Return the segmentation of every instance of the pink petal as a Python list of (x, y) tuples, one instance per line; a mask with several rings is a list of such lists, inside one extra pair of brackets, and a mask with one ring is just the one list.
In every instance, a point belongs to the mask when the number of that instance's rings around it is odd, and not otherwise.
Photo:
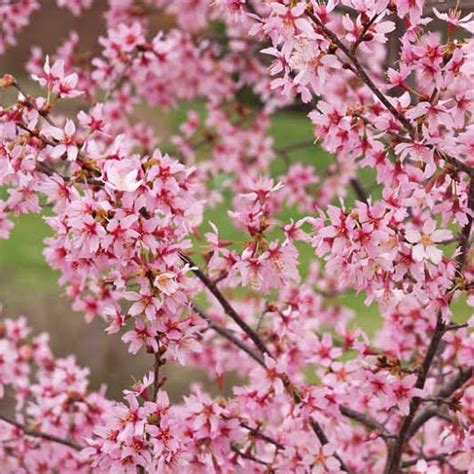
[(66, 151), (66, 146), (62, 144), (55, 146), (51, 151), (51, 156), (52, 158), (57, 159), (61, 157)]
[(439, 264), (441, 262), (443, 254), (442, 251), (434, 246), (428, 246), (426, 249), (426, 254), (429, 259), (435, 264)]
[(76, 128), (74, 122), (71, 120), (67, 120), (65, 127), (65, 129), (64, 129), (67, 135), (70, 136), (74, 135), (76, 131)]
[(68, 160), (70, 161), (74, 161), (77, 159), (78, 153), (78, 148), (74, 146), (68, 146), (67, 148), (67, 152)]
[(414, 246), (412, 252), (414, 260), (420, 262), (424, 260), (425, 256), (425, 250), (423, 245), (421, 244), (419, 244)]
[(407, 230), (405, 233), (405, 237), (408, 242), (412, 243), (416, 243), (420, 241), (421, 239), (421, 235), (419, 231), (415, 230)]
[(439, 242), (446, 241), (452, 239), (453, 235), (452, 231), (447, 230), (443, 230), (439, 229), (441, 230), (435, 230), (431, 235), (431, 239), (435, 242)]

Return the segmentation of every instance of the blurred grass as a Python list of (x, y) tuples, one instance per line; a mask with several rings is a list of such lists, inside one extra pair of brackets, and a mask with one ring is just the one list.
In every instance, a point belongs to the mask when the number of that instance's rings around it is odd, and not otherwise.
[(41, 216), (37, 214), (28, 214), (14, 220), (16, 224), (9, 239), (0, 241), (0, 267), (3, 272), (7, 272), (12, 278), (34, 282), (39, 286), (47, 288), (56, 284), (58, 276), (46, 263), (42, 254), (44, 246), (43, 241), (51, 232)]

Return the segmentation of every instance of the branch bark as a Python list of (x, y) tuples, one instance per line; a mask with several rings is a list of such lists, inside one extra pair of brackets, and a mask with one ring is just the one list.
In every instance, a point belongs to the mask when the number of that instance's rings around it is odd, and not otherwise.
[[(446, 399), (450, 397), (455, 391), (459, 389), (474, 376), (474, 366), (472, 366), (461, 370), (458, 374), (451, 378), (448, 382), (435, 392), (434, 398)], [(414, 418), (407, 435), (407, 439), (409, 439), (416, 434), (423, 425), (432, 418), (438, 416), (440, 410), (429, 406), (422, 411)]]
[(345, 406), (340, 406), (340, 412), (346, 417), (358, 422), (373, 431), (378, 431), (382, 436), (387, 437), (391, 437), (390, 433), (386, 430), (384, 426), (376, 420), (370, 416), (364, 413), (362, 413)]
[(207, 322), (210, 328), (223, 337), (228, 340), (246, 353), (260, 365), (264, 367), (265, 366), (263, 358), (256, 352), (250, 347), (233, 334), (232, 332), (214, 322), (206, 313), (206, 312), (195, 303), (192, 303), (191, 306), (194, 312), (196, 312), (201, 318)]
[[(344, 54), (349, 61), (351, 69), (358, 78), (367, 86), (386, 108), (397, 120), (405, 129), (413, 140), (417, 135), (416, 129), (411, 123), (390, 101), (376, 85), (369, 76), (354, 53), (339, 39), (337, 35), (333, 32), (312, 12), (307, 9), (307, 15), (322, 33), (328, 39)], [(474, 168), (460, 161), (456, 158), (436, 150), (439, 156), (455, 168), (466, 173), (470, 176), (474, 176)]]
[(451, 453), (445, 453), (437, 455), (429, 456), (425, 456), (407, 461), (402, 464), (402, 468), (406, 468), (408, 467), (415, 466), (418, 462), (420, 460), (424, 460), (428, 462), (431, 461), (436, 461), (444, 463), (447, 462), (447, 458), (450, 457), (454, 456), (459, 453), (458, 450), (457, 452)]
[(277, 449), (285, 449), (285, 446), (275, 440), (269, 436), (262, 433), (259, 429), (255, 428), (253, 428), (245, 423), (241, 421), (240, 426), (246, 429), (255, 437), (274, 445)]
[[(181, 253), (181, 259), (186, 263), (190, 265), (191, 270), (201, 281), (210, 292), (211, 292), (221, 305), (225, 312), (252, 340), (258, 349), (263, 353), (274, 358), (258, 334), (244, 321), (217, 287), (194, 262), (191, 258)], [(310, 417), (309, 423), (321, 444), (325, 445), (329, 443), (329, 439), (318, 422)], [(291, 384), (288, 378), (281, 379), (286, 390), (292, 397), (296, 404), (301, 404), (303, 400), (302, 396), (296, 387)], [(242, 343), (235, 338), (231, 337), (227, 331), (222, 328), (218, 332), (243, 350)], [(342, 470), (349, 473), (353, 472), (345, 463), (338, 453), (333, 454), (340, 463)], [(263, 357), (259, 364), (265, 367)], [(202, 315), (198, 313), (203, 318), (204, 312)]]
[[(415, 397), (411, 400), (409, 413), (403, 421), (397, 440), (394, 444), (393, 449), (389, 449), (389, 454), (385, 471), (386, 474), (396, 474), (399, 470), (400, 465), (405, 445), (413, 434), (417, 432), (412, 429), (416, 413), (422, 401), (420, 398)], [(431, 366), (447, 327), (441, 313), (438, 313), (436, 326), (417, 378), (416, 387), (423, 390)], [(461, 274), (465, 266), (470, 246), (470, 238), (473, 222), (473, 217), (469, 215), (468, 220), (459, 237), (459, 245), (460, 251), (457, 258), (457, 273)], [(474, 178), (471, 178), (469, 185), (468, 202), (469, 211), (474, 212)]]
[[(396, 108), (371, 79), (355, 55), (312, 11), (308, 9), (306, 13), (316, 26), (318, 30), (340, 50), (349, 61), (350, 68), (359, 79), (367, 86), (386, 108), (399, 122), (414, 141), (417, 137), (417, 130), (405, 116)], [(421, 403), (421, 399), (416, 397), (411, 400), (409, 413), (404, 419), (396, 441), (390, 448), (385, 470), (385, 474), (396, 474), (399, 470), (401, 459), (411, 424)], [(423, 390), (431, 366), (445, 331), (445, 325), (441, 312), (437, 317), (436, 326), (417, 378), (416, 387)], [(464, 172), (470, 176), (468, 204), (470, 210), (474, 212), (474, 169), (455, 158), (435, 149), (440, 157), (458, 170)], [(470, 246), (470, 240), (473, 218), (468, 215), (468, 222), (464, 227), (459, 240), (460, 251), (457, 258), (457, 272), (461, 273), (464, 268)]]
[(244, 321), (217, 287), (194, 262), (191, 258), (181, 253), (181, 259), (190, 265), (192, 271), (213, 295), (221, 305), (225, 312), (244, 332), (253, 342), (258, 349), (264, 354), (271, 355), (265, 344), (257, 333)]
[(358, 179), (354, 178), (350, 180), (351, 185), (356, 195), (359, 200), (365, 203), (368, 203), (369, 197), (368, 193), (367, 192)]
[(73, 449), (79, 451), (83, 449), (80, 445), (71, 440), (63, 439), (53, 435), (36, 430), (30, 429), (24, 425), (3, 415), (0, 415), (0, 420), (13, 426), (20, 430), (27, 436), (43, 439), (48, 441), (63, 445)]

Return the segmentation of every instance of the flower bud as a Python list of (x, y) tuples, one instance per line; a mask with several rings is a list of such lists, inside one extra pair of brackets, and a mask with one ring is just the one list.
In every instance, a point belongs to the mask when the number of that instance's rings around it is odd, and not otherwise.
[(9, 74), (5, 74), (0, 81), (0, 88), (7, 88), (13, 86), (16, 82), (15, 78), (11, 75)]

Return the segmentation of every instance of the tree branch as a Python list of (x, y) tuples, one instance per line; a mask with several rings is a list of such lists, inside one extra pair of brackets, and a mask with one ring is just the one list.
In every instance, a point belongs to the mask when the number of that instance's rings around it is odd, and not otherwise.
[[(227, 315), (238, 324), (241, 329), (249, 336), (260, 351), (272, 357), (272, 355), (257, 333), (247, 325), (216, 286), (194, 262), (191, 258), (181, 253), (181, 259), (191, 267), (191, 271), (196, 275), (215, 297), (221, 305)], [(301, 404), (303, 399), (297, 388), (291, 384), (287, 377), (282, 377), (282, 381), (286, 390), (292, 397), (296, 404)], [(325, 445), (330, 442), (324, 431), (318, 422), (310, 417), (309, 423), (321, 444)], [(242, 349), (242, 342), (235, 338), (230, 338), (230, 333), (221, 331), (222, 327), (218, 332)], [(340, 461), (341, 469), (348, 473), (352, 473), (338, 453), (333, 454)], [(265, 367), (263, 358), (259, 364)], [(201, 317), (205, 314), (198, 313)], [(246, 352), (250, 355), (247, 349)]]
[[(470, 247), (470, 238), (472, 229), (473, 221), (473, 216), (468, 213), (468, 221), (463, 228), (461, 233), (459, 237), (459, 245), (460, 251), (457, 257), (457, 269), (458, 273), (461, 273), (466, 263), (468, 254)], [(468, 209), (474, 213), (474, 178), (472, 178), (469, 185), (468, 194)]]
[[(337, 35), (333, 32), (311, 11), (307, 10), (307, 15), (315, 24), (319, 29), (347, 58), (351, 64), (351, 69), (358, 78), (369, 88), (385, 107), (398, 121), (406, 130), (413, 140), (417, 135), (415, 127), (411, 123), (390, 101), (375, 84), (369, 76), (353, 52), (339, 39)], [(474, 168), (460, 161), (456, 158), (436, 150), (440, 157), (457, 169), (464, 172), (470, 176), (474, 176)]]
[(256, 361), (260, 365), (264, 367), (265, 366), (263, 358), (246, 344), (235, 336), (232, 332), (214, 322), (205, 312), (202, 308), (200, 308), (197, 304), (193, 302), (191, 306), (194, 312), (195, 312), (204, 320), (208, 323), (209, 327), (220, 335), (225, 338), (231, 342), (246, 353)]
[(260, 430), (256, 428), (252, 428), (252, 427), (241, 421), (240, 426), (246, 429), (255, 437), (262, 439), (262, 440), (274, 445), (277, 449), (281, 449), (281, 450), (285, 449), (285, 446), (275, 440), (267, 435), (263, 434)]
[(1, 420), (17, 428), (23, 432), (27, 436), (43, 439), (52, 442), (66, 446), (75, 450), (79, 451), (83, 449), (83, 447), (73, 441), (65, 439), (39, 431), (27, 428), (26, 426), (20, 423), (5, 416), (0, 415), (0, 420)]
[[(351, 68), (356, 75), (373, 93), (406, 130), (412, 139), (416, 139), (417, 132), (415, 128), (407, 118), (398, 110), (394, 106), (375, 84), (362, 66), (355, 55), (312, 11), (307, 10), (307, 14), (319, 29), (348, 59), (351, 63)], [(389, 450), (385, 473), (394, 474), (398, 472), (404, 447), (411, 424), (422, 400), (416, 397), (411, 400), (409, 413), (404, 419), (396, 442)], [(440, 312), (437, 317), (436, 326), (417, 378), (416, 387), (423, 390), (431, 366), (445, 331), (445, 324)], [(436, 150), (439, 156), (457, 169), (466, 173), (471, 177), (469, 188), (469, 209), (474, 212), (474, 169), (455, 158)], [(464, 227), (459, 240), (460, 251), (457, 258), (457, 269), (458, 273), (463, 271), (470, 245), (470, 237), (473, 217), (469, 216), (468, 222)]]
[[(463, 369), (456, 375), (451, 378), (448, 382), (435, 392), (434, 397), (442, 399), (448, 399), (455, 391), (459, 389), (474, 376), (474, 365), (465, 369)], [(423, 425), (429, 420), (439, 414), (439, 410), (429, 406), (422, 411), (414, 418), (407, 435), (407, 439), (409, 439), (416, 434)]]
[(244, 452), (240, 450), (234, 445), (231, 446), (232, 451), (244, 459), (252, 461), (261, 465), (267, 466), (270, 464), (266, 462), (257, 458), (251, 454), (249, 453)]
[(417, 464), (419, 460), (424, 460), (428, 462), (433, 461), (438, 461), (443, 463), (447, 462), (447, 458), (451, 456), (454, 456), (460, 452), (458, 451), (457, 451), (453, 453), (446, 453), (430, 456), (422, 456), (418, 458), (407, 461), (403, 463), (402, 462), (401, 468), (405, 468), (413, 466)]
[(368, 193), (357, 178), (350, 179), (350, 183), (356, 195), (359, 200), (365, 203), (368, 203), (369, 197)]
[(392, 435), (388, 432), (382, 424), (367, 414), (356, 411), (348, 407), (344, 406), (340, 406), (340, 412), (346, 417), (358, 422), (371, 430), (380, 432), (382, 436), (389, 437)]
[(339, 39), (337, 35), (327, 28), (325, 24), (311, 11), (307, 10), (307, 15), (318, 27), (331, 42), (340, 49), (351, 62), (355, 70), (356, 75), (362, 80), (382, 103), (392, 114), (411, 134), (415, 135), (415, 129), (409, 120), (405, 118), (401, 112), (397, 110), (385, 95), (379, 89), (368, 75), (356, 57), (354, 53), (350, 51), (348, 47)]
[(181, 258), (184, 262), (190, 264), (191, 270), (201, 281), (214, 296), (218, 301), (226, 313), (248, 336), (262, 353), (271, 354), (265, 344), (260, 337), (240, 316), (216, 286), (193, 261), (191, 258), (181, 253)]
[[(409, 413), (404, 419), (393, 448), (389, 454), (385, 471), (386, 474), (395, 474), (399, 472), (399, 467), (404, 448), (408, 437), (408, 432), (412, 422), (419, 407), (422, 402), (422, 399), (415, 397), (411, 399)], [(444, 324), (441, 312), (439, 312), (437, 318), (436, 326), (418, 375), (415, 387), (419, 389), (423, 389), (432, 363), (437, 352), (439, 344), (444, 334), (445, 322)]]
[(156, 339), (157, 340), (158, 348), (157, 352), (154, 353), (154, 370), (153, 393), (153, 400), (156, 401), (160, 387), (160, 369), (162, 364), (160, 346), (160, 341), (158, 336)]
[[(395, 474), (398, 472), (405, 444), (409, 440), (413, 422), (417, 411), (422, 401), (420, 398), (416, 397), (411, 400), (409, 413), (403, 421), (401, 428), (399, 432), (397, 441), (389, 452), (385, 473), (388, 474)], [(416, 388), (423, 389), (430, 370), (431, 365), (438, 350), (439, 345), (445, 333), (446, 325), (443, 319), (441, 312), (439, 312), (437, 318), (436, 326), (418, 375), (416, 384)], [(473, 217), (469, 215), (468, 220), (459, 237), (459, 243), (460, 251), (457, 258), (457, 273), (461, 273), (465, 266), (470, 246), (470, 238), (473, 221)], [(469, 185), (468, 204), (470, 211), (474, 211), (474, 178), (472, 178)]]
[(359, 35), (357, 39), (351, 48), (351, 53), (354, 54), (361, 43), (365, 40), (365, 36), (368, 31), (373, 24), (379, 16), (379, 14), (374, 14), (374, 16), (364, 25), (363, 29)]

